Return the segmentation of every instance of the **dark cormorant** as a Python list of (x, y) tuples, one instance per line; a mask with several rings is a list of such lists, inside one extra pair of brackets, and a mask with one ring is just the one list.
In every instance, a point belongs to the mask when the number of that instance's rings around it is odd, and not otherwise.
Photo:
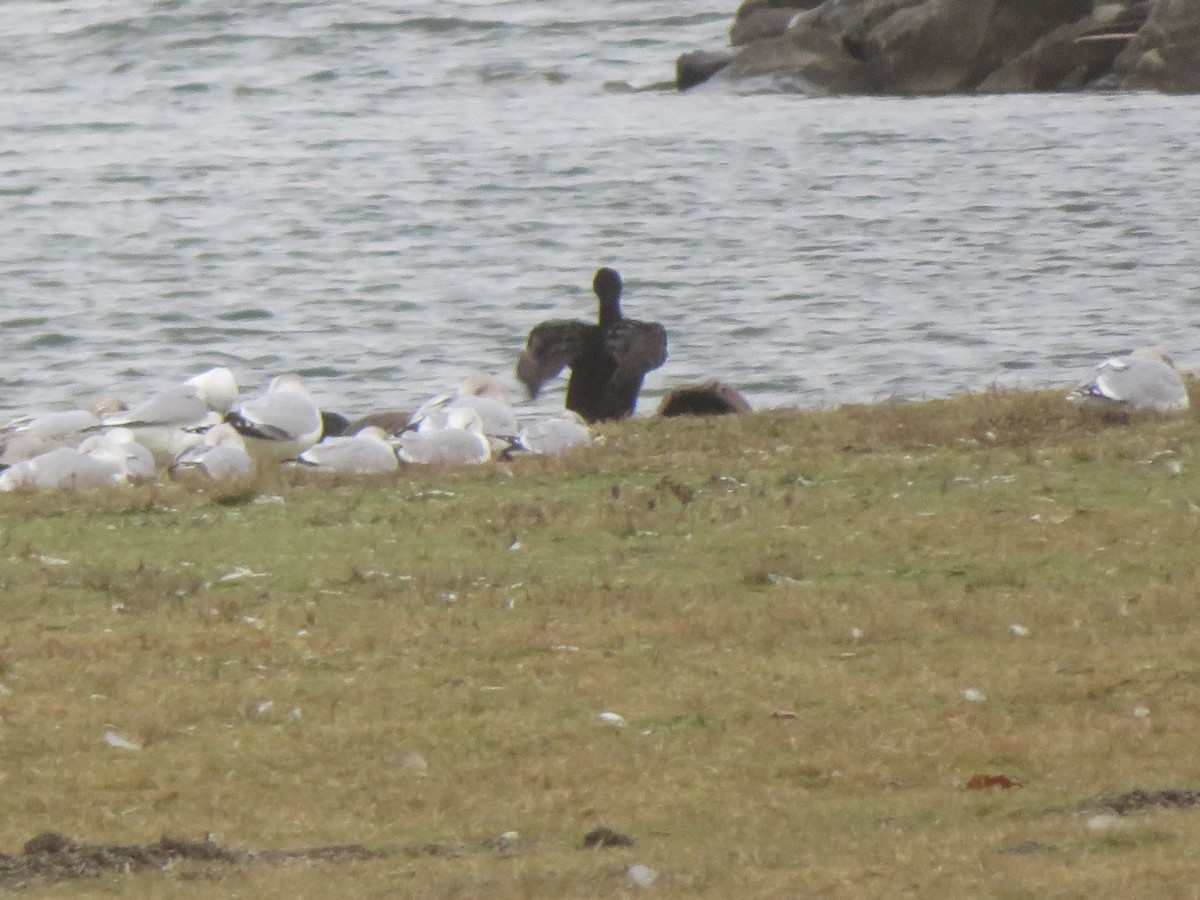
[(589, 422), (626, 418), (632, 415), (645, 374), (663, 365), (667, 354), (666, 330), (661, 324), (624, 318), (620, 310), (621, 278), (615, 270), (605, 267), (596, 272), (592, 285), (600, 304), (597, 324), (574, 320), (551, 320), (540, 323), (530, 332), (525, 350), (517, 364), (516, 373), (533, 399), (544, 383), (559, 374), (565, 366), (571, 369), (565, 405)]

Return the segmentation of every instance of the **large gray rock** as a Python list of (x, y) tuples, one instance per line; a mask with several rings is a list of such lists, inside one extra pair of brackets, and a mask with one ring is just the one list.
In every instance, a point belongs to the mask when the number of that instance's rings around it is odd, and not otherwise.
[(862, 43), (864, 60), (871, 70), (882, 91), (899, 94), (944, 94), (968, 88), (977, 67), (976, 61), (989, 34), (989, 28), (998, 0), (928, 0), (924, 3), (898, 10), (865, 33)]
[(1121, 88), (1136, 90), (1153, 90), (1176, 93), (1200, 92), (1200, 3), (1195, 0), (1157, 0), (1151, 9), (1148, 19), (1114, 64), (1114, 73)]
[(870, 19), (881, 19), (897, 9), (918, 4), (925, 0), (825, 0), (821, 5), (794, 14), (786, 31), (780, 36), (755, 41), (741, 48), (726, 71), (734, 81), (760, 77), (797, 80), (816, 93), (859, 94), (878, 92), (878, 86), (872, 72), (865, 66), (861, 50), (861, 40), (846, 36), (859, 34)]
[(796, 7), (757, 7), (744, 13), (739, 9), (739, 14), (730, 30), (730, 45), (739, 46), (782, 35), (793, 20), (802, 10)]
[(675, 83), (678, 90), (683, 91), (706, 81), (719, 71), (729, 64), (734, 55), (728, 51), (712, 51), (700, 50), (683, 54), (677, 58), (675, 69), (676, 77)]
[(737, 47), (758, 40), (779, 36), (784, 32), (791, 21), (798, 13), (821, 5), (826, 0), (744, 0), (737, 10), (730, 32), (730, 44)]
[(975, 89), (994, 70), (1014, 58), (1051, 30), (1091, 14), (1091, 0), (827, 0), (815, 8), (795, 15), (782, 38), (755, 41), (742, 48), (729, 68), (731, 79), (766, 74), (799, 76), (823, 92), (840, 93), (942, 94)]
[(823, 0), (744, 0), (730, 34), (736, 50), (725, 72), (734, 81), (763, 76), (793, 82), (814, 93), (922, 95), (980, 91), (1067, 90), (1099, 86), (1176, 91), (1200, 91), (1200, 0)]
[(1133, 33), (1144, 24), (1150, 4), (1134, 4), (1136, 8), (1122, 7), (1116, 4), (1108, 4), (1097, 8), (1092, 14), (1078, 21), (1062, 25), (1036, 41), (1025, 51), (1002, 65), (985, 78), (978, 88), (980, 92), (1020, 92), (1077, 90), (1097, 83), (1111, 73), (1115, 60), (1128, 43)]
[(1025, 51), (1040, 38), (1059, 27), (1079, 20), (1091, 13), (1091, 0), (926, 0), (920, 4), (901, 9), (866, 30), (862, 38), (863, 55), (882, 91), (901, 94), (941, 94), (973, 90), (994, 71)]

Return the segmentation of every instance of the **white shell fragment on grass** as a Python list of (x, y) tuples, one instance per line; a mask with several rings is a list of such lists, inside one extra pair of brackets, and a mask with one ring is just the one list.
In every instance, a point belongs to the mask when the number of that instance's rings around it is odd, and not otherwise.
[(244, 566), (238, 566), (228, 573), (218, 578), (218, 582), (227, 582), (239, 580), (245, 578), (257, 578), (268, 577), (269, 573), (261, 572), (256, 572)]
[(110, 729), (105, 731), (104, 736), (105, 743), (110, 747), (117, 749), (132, 750), (141, 750), (141, 745), (123, 736), (114, 730)]
[(410, 749), (403, 749), (389, 756), (388, 761), (400, 769), (407, 770), (420, 775), (427, 775), (429, 768), (428, 762), (424, 755), (418, 751)]
[(654, 884), (657, 877), (656, 873), (647, 866), (640, 864), (636, 864), (628, 867), (626, 871), (626, 875), (630, 882), (637, 887), (646, 888)]
[(1112, 814), (1100, 814), (1090, 817), (1087, 821), (1087, 826), (1090, 830), (1097, 831), (1109, 830), (1122, 827), (1124, 823), (1119, 816)]

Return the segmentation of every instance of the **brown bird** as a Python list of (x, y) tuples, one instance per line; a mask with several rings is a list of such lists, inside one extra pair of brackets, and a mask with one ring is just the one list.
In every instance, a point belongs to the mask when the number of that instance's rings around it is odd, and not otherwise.
[(632, 416), (645, 374), (663, 365), (667, 355), (667, 335), (662, 324), (624, 318), (620, 308), (622, 281), (616, 270), (605, 267), (596, 272), (592, 285), (600, 304), (597, 324), (576, 320), (549, 320), (536, 325), (528, 336), (526, 349), (518, 361), (516, 375), (534, 399), (543, 384), (556, 376), (567, 366), (572, 370), (567, 389), (565, 406), (590, 422), (625, 418)]

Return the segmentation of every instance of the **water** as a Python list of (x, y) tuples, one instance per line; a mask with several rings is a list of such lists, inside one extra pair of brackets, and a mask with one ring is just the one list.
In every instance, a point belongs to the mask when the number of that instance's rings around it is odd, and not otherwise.
[[(1104, 354), (1146, 342), (1166, 346), (1183, 365), (1200, 365), (1193, 327), (1200, 287), (1190, 234), (1200, 216), (1200, 154), (1194, 149), (1200, 110), (1191, 99), (1151, 95), (889, 99), (811, 99), (706, 86), (690, 94), (611, 92), (604, 83), (665, 80), (679, 52), (722, 45), (735, 4), (508, 0), (406, 5), (250, 0), (240, 2), (9, 2), (10, 35), (0, 50), (0, 290), (0, 411), (12, 413), (69, 407), (104, 389), (135, 399), (214, 364), (229, 364), (249, 392), (284, 370), (304, 373), (325, 405), (351, 413), (413, 404), (478, 367), (510, 376), (529, 327), (546, 317), (593, 316), (590, 274), (605, 263), (624, 273), (628, 314), (663, 321), (670, 333), (670, 360), (648, 378), (640, 409), (648, 412), (669, 386), (715, 376), (736, 384), (756, 406), (823, 406), (893, 397), (930, 397), (999, 386), (1070, 385)], [(541, 403), (561, 404), (561, 388)]]

